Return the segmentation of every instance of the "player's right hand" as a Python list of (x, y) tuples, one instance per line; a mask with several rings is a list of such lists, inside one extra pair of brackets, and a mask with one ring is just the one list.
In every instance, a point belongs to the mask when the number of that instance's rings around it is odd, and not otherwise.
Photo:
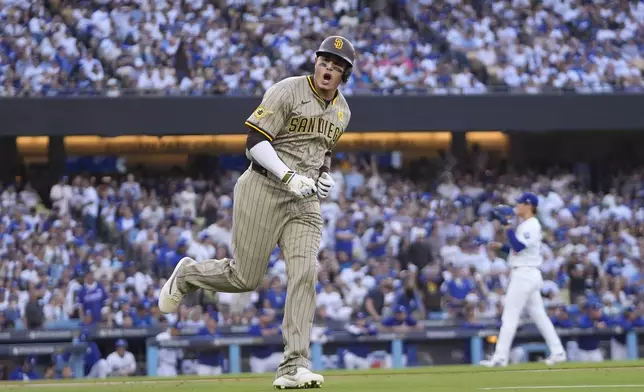
[(300, 175), (293, 171), (289, 171), (281, 180), (287, 185), (289, 189), (295, 196), (299, 198), (303, 198), (311, 196), (317, 193), (317, 189), (315, 183), (313, 180), (305, 176)]

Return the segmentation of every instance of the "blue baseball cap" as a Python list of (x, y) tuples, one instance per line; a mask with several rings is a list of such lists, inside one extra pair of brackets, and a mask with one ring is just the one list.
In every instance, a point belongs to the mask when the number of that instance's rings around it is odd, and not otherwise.
[(406, 313), (407, 311), (404, 305), (398, 305), (395, 309), (395, 313)]
[(123, 339), (119, 339), (118, 341), (117, 339), (116, 345), (117, 349), (119, 347), (127, 347), (127, 342)]
[(78, 336), (78, 340), (81, 342), (87, 342), (89, 339), (89, 335), (88, 331), (83, 330)]
[(367, 316), (364, 312), (360, 312), (356, 315), (356, 319), (360, 320), (368, 318), (367, 317)]
[(594, 301), (589, 301), (584, 304), (584, 308), (586, 309), (593, 310), (598, 310), (602, 308), (602, 304), (599, 303)]
[(517, 199), (517, 203), (522, 204), (527, 204), (536, 207), (538, 206), (538, 198), (534, 193), (526, 192), (521, 197)]

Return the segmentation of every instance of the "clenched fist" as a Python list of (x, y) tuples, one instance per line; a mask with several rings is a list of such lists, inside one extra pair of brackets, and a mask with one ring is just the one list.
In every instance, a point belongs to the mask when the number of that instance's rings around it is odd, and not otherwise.
[(291, 192), (298, 198), (303, 198), (311, 196), (317, 192), (317, 189), (313, 180), (307, 177), (300, 175), (293, 171), (288, 171), (281, 181), (286, 184)]
[(317, 191), (319, 198), (323, 199), (328, 197), (330, 191), (335, 185), (335, 183), (331, 176), (325, 172), (319, 177), (317, 184)]

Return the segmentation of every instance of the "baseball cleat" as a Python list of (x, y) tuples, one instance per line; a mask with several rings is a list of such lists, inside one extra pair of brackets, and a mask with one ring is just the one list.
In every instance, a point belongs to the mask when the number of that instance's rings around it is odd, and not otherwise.
[(184, 295), (178, 288), (176, 282), (176, 277), (179, 270), (187, 263), (196, 263), (196, 261), (188, 257), (184, 257), (179, 262), (174, 269), (173, 272), (160, 291), (158, 303), (159, 309), (166, 314), (176, 312), (181, 301)]
[(323, 376), (312, 372), (304, 367), (301, 367), (296, 370), (278, 377), (273, 383), (273, 387), (277, 389), (307, 389), (320, 388), (324, 382), (324, 378)]
[(497, 358), (493, 358), (489, 360), (483, 360), (479, 362), (479, 365), (486, 367), (506, 367), (508, 364), (508, 360), (501, 359)]
[(565, 352), (558, 352), (560, 353), (553, 354), (546, 358), (544, 362), (547, 366), (553, 366), (559, 363), (563, 363), (567, 361), (567, 356)]

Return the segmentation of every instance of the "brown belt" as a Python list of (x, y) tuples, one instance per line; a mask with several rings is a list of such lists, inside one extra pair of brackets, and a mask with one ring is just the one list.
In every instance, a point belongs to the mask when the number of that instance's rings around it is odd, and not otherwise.
[(251, 167), (252, 170), (266, 177), (268, 177), (268, 173), (267, 169), (255, 162), (252, 162)]

